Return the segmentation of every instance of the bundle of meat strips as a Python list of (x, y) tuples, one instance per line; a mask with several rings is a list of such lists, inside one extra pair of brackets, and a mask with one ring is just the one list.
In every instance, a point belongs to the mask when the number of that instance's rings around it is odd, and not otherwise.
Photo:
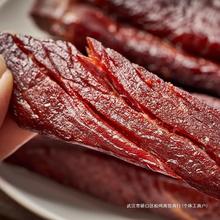
[[(0, 53), (4, 56), (7, 65), (14, 77), (14, 90), (11, 105), (11, 113), (18, 125), (41, 134), (23, 147), (7, 161), (22, 166), (62, 183), (110, 202), (126, 207), (129, 203), (142, 204), (181, 204), (167, 208), (149, 209), (170, 219), (203, 220), (220, 220), (220, 106), (220, 27), (220, 8), (217, 1), (199, 0), (86, 0), (82, 1), (38, 0), (33, 6), (31, 15), (36, 24), (42, 29), (52, 35), (50, 40), (40, 40), (32, 37), (6, 33), (0, 33)], [(182, 204), (190, 204), (194, 207), (187, 207)], [(201, 94), (203, 92), (216, 97)], [(183, 88), (178, 88), (171, 83)]]

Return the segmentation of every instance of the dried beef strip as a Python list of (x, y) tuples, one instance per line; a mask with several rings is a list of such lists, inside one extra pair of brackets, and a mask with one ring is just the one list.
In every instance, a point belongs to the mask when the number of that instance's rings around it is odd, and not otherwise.
[[(13, 107), (20, 125), (23, 125), (23, 112), (22, 107), (26, 110), (27, 106), (22, 103), (23, 99), (28, 103), (34, 113), (35, 122), (30, 125), (24, 122), (26, 126), (68, 141), (76, 141), (113, 154), (127, 161), (173, 176), (179, 176), (193, 186), (215, 197), (219, 197), (220, 169), (218, 165), (219, 159), (217, 154), (219, 146), (218, 141), (220, 112), (207, 106), (188, 94), (164, 82), (152, 74), (133, 64), (113, 50), (104, 48), (98, 41), (89, 38), (89, 58), (82, 55), (69, 43), (49, 40), (40, 41), (28, 36), (18, 36), (7, 34), (1, 34), (1, 47), (0, 52), (4, 55), (9, 67), (15, 75), (15, 94), (21, 96), (15, 99)], [(25, 68), (13, 69), (19, 65), (24, 65)], [(205, 134), (204, 141), (199, 133)], [(25, 76), (25, 85), (21, 84)], [(24, 117), (33, 117), (33, 113)], [(34, 66), (31, 70), (25, 67)], [(207, 111), (206, 116), (202, 111)], [(30, 88), (29, 84), (33, 84)]]
[(86, 41), (86, 37), (89, 36), (101, 41), (104, 45), (117, 51), (134, 62), (145, 67), (152, 72), (160, 76), (164, 79), (183, 85), (183, 86), (206, 91), (216, 95), (220, 96), (220, 66), (210, 61), (186, 54), (167, 43), (163, 42), (158, 38), (150, 34), (131, 27), (122, 26), (105, 15), (99, 10), (86, 5), (74, 4), (69, 3), (63, 6), (63, 2), (52, 3), (57, 1), (50, 0), (50, 4), (46, 3), (43, 1), (38, 1), (32, 10), (32, 16), (39, 27), (45, 30), (55, 36), (61, 39), (72, 42), (76, 47), (82, 51), (85, 51)]
[[(14, 76), (14, 91), (12, 103), (13, 113), (19, 125), (27, 128), (36, 130), (38, 132), (56, 137), (70, 142), (74, 141), (82, 143), (98, 150), (112, 154), (135, 164), (157, 170), (168, 175), (175, 176), (173, 172), (156, 158), (148, 152), (138, 147), (127, 139), (113, 128), (106, 123), (85, 104), (81, 100), (78, 95), (73, 92), (69, 94), (55, 81), (49, 70), (44, 68), (41, 64), (35, 62), (33, 58), (23, 47), (20, 43), (17, 37), (10, 34), (0, 34), (0, 52), (4, 55), (7, 64)], [(57, 42), (51, 41), (56, 44), (61, 48), (71, 47), (73, 55), (77, 53), (75, 48), (70, 44), (63, 42)], [(23, 39), (30, 43), (31, 38), (25, 36)]]
[[(220, 145), (220, 132), (219, 128), (220, 120), (213, 109), (206, 105), (201, 103), (186, 92), (183, 91), (175, 87), (171, 84), (163, 82), (162, 80), (153, 74), (147, 71), (142, 67), (131, 63), (125, 58), (114, 50), (108, 48), (104, 48), (101, 43), (93, 39), (89, 39), (89, 55), (107, 74), (107, 76), (112, 82), (119, 93), (124, 95), (125, 99), (130, 101), (137, 108), (146, 113), (149, 113), (159, 121), (162, 125), (166, 125), (168, 129), (187, 137), (194, 141), (198, 142), (197, 145), (203, 145), (208, 152), (213, 155), (216, 161), (220, 162), (219, 151), (218, 149)], [(203, 125), (211, 124), (207, 128), (208, 130), (204, 129)], [(208, 137), (206, 136), (206, 132), (212, 134)], [(167, 117), (168, 114), (171, 117)]]
[(141, 29), (145, 30), (163, 38), (167, 39), (178, 46), (188, 51), (201, 56), (220, 62), (220, 9), (218, 1), (212, 0), (135, 0), (86, 0), (86, 2), (90, 2), (95, 5), (100, 7), (113, 16), (126, 23), (131, 24)]
[[(158, 204), (162, 204), (164, 207), (152, 209), (144, 209), (147, 211), (154, 211), (156, 215), (161, 214), (169, 219), (200, 220), (219, 220), (220, 212), (219, 208), (220, 204), (219, 200), (210, 197), (192, 188), (181, 181), (169, 178), (123, 162), (117, 159), (77, 146), (73, 146), (69, 144), (39, 136), (29, 142), (9, 158), (7, 162), (23, 167), (47, 177), (51, 178), (60, 183), (89, 194), (106, 201), (125, 207), (130, 203), (145, 204), (153, 203)], [(196, 204), (199, 208), (190, 208), (178, 207), (164, 208), (166, 204)], [(136, 219), (139, 213), (134, 213)]]

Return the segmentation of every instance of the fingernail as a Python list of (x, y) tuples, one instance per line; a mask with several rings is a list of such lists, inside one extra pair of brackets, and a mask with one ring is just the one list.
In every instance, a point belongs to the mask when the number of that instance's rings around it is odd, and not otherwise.
[(1, 86), (0, 88), (0, 92), (4, 89), (2, 88), (7, 88), (11, 90), (12, 89), (13, 81), (13, 77), (10, 71), (11, 70), (5, 69), (7, 70), (3, 72), (1, 76), (0, 81)]
[(13, 85), (13, 78), (11, 72), (8, 70), (6, 70), (2, 75), (0, 79), (0, 114), (0, 128), (4, 120), (5, 115), (6, 115), (10, 99), (12, 91)]
[(1, 78), (3, 74), (6, 70), (7, 69), (4, 59), (2, 55), (0, 55), (0, 78)]

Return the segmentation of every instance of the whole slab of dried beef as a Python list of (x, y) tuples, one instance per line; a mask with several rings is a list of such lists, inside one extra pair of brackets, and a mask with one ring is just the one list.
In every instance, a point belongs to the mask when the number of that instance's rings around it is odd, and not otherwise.
[[(62, 184), (69, 186), (73, 188), (92, 195), (103, 200), (119, 205), (124, 209), (132, 203), (144, 205), (140, 208), (135, 208), (135, 211), (141, 210), (145, 212), (154, 211), (156, 215), (160, 214), (167, 217), (167, 219), (198, 220), (219, 220), (220, 214), (219, 205), (220, 207), (220, 201), (210, 197), (192, 188), (183, 182), (160, 175), (154, 173), (138, 167), (130, 165), (119, 160), (90, 150), (86, 150), (80, 147), (42, 137), (37, 137), (24, 146), (9, 158), (7, 162), (24, 167), (28, 169), (55, 180)], [(155, 204), (159, 207), (154, 209), (147, 207), (151, 204)], [(135, 212), (136, 219), (139, 213)]]
[(105, 47), (99, 42), (93, 39), (88, 39), (89, 53), (88, 58), (79, 53), (71, 43), (61, 41), (47, 40), (40, 41), (29, 36), (24, 36), (2, 33), (0, 37), (0, 52), (4, 57), (8, 67), (14, 75), (14, 90), (12, 104), (12, 111), (18, 124), (29, 129), (70, 142), (77, 142), (99, 151), (107, 153), (134, 164), (174, 177), (183, 179), (194, 187), (215, 197), (220, 198), (220, 158), (219, 154), (220, 144), (220, 112), (216, 109), (210, 107), (189, 94), (162, 80), (142, 67), (132, 63), (115, 51)]
[(220, 61), (220, 12), (219, 1), (213, 0), (135, 0), (86, 0), (86, 2), (90, 2), (100, 7), (110, 14), (114, 16), (125, 23), (132, 24), (137, 27), (150, 32), (160, 37), (168, 39), (179, 47), (198, 55), (218, 61)]
[(206, 91), (216, 95), (220, 96), (220, 66), (210, 61), (200, 58), (194, 56), (190, 56), (178, 50), (174, 47), (162, 41), (158, 38), (148, 33), (124, 26), (120, 25), (105, 15), (99, 10), (86, 5), (71, 3), (71, 1), (62, 2), (58, 2), (54, 0), (48, 1), (37, 1), (32, 10), (32, 16), (39, 27), (45, 30), (55, 36), (61, 39), (72, 42), (75, 46), (83, 52), (85, 49), (87, 36), (93, 37), (100, 41), (106, 46), (116, 50), (128, 58), (133, 62), (143, 66), (149, 70), (165, 79), (182, 85), (183, 86)]

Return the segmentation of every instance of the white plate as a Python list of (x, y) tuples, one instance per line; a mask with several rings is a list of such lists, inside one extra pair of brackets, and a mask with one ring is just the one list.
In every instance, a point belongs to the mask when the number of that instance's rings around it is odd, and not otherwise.
[(42, 37), (47, 36), (37, 28), (29, 17), (28, 14), (33, 1), (34, 0), (0, 0), (0, 7), (1, 5), (1, 1), (2, 3), (6, 2), (0, 8), (0, 31), (7, 31), (20, 33), (24, 34), (28, 34), (37, 37)]
[[(71, 190), (53, 182), (38, 176), (28, 171), (4, 164), (0, 165), (0, 187), (3, 191), (20, 204), (40, 216), (48, 219), (57, 220), (73, 220), (71, 219), (85, 220), (89, 219), (91, 220), (116, 219), (118, 220), (133, 219), (155, 220), (159, 218), (155, 218), (149, 214), (143, 213), (137, 213), (125, 208), (117, 208), (106, 203), (102, 202), (84, 194)], [(0, 7), (0, 31), (9, 31), (29, 34), (37, 37), (41, 37), (45, 36), (42, 32), (35, 27), (27, 15), (32, 2), (31, 0), (11, 0), (6, 2), (1, 9)], [(1, 3), (4, 0), (0, 0)]]
[(0, 8), (4, 3), (8, 0), (0, 0)]
[(82, 220), (101, 220), (105, 219), (118, 220), (158, 220), (160, 219), (148, 213), (148, 210), (143, 210), (139, 211), (129, 210), (125, 207), (117, 207), (76, 191), (70, 189), (26, 170), (13, 166), (5, 164), (0, 165), (0, 187), (3, 191), (20, 204), (40, 216), (48, 219), (57, 220), (71, 220), (75, 219)]

